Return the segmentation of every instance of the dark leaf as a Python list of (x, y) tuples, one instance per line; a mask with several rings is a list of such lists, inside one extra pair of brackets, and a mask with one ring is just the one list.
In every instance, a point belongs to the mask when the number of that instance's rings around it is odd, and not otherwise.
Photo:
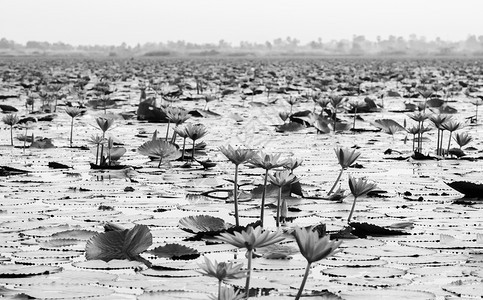
[(361, 238), (364, 238), (368, 236), (386, 236), (402, 235), (406, 235), (410, 234), (403, 231), (386, 229), (386, 228), (376, 225), (367, 223), (365, 223), (352, 222), (348, 224), (353, 228), (352, 233), (353, 234)]
[(200, 256), (199, 252), (197, 250), (180, 244), (173, 243), (171, 244), (167, 244), (164, 246), (159, 246), (154, 249), (149, 251), (149, 253), (161, 258), (170, 258), (176, 260), (178, 259), (183, 260), (189, 260), (194, 259)]
[(446, 182), (447, 186), (448, 185), (452, 188), (468, 197), (474, 197), (478, 198), (483, 199), (483, 184), (478, 184), (470, 182), (464, 181), (455, 181), (450, 183)]
[(88, 241), (86, 247), (86, 256), (87, 260), (102, 260), (108, 262), (114, 259), (121, 259), (135, 260), (139, 255), (150, 247), (152, 243), (152, 236), (148, 227), (144, 225), (137, 225), (131, 229), (119, 231), (113, 231), (97, 234)]

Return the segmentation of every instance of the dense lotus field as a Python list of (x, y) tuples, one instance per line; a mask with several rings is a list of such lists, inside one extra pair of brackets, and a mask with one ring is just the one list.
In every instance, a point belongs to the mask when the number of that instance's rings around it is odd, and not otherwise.
[(483, 117), (483, 61), (472, 59), (215, 59), (170, 59), (0, 58), (0, 108), (3, 114), (0, 141), (0, 294), (6, 299), (240, 299), (245, 298), (294, 299), (479, 299), (483, 297)]

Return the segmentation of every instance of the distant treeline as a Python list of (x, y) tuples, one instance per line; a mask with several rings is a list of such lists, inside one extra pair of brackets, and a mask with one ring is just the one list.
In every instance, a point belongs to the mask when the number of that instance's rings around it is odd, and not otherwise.
[(29, 41), (24, 45), (5, 38), (0, 39), (0, 55), (7, 56), (30, 55), (78, 54), (89, 55), (122, 56), (158, 56), (162, 57), (171, 56), (246, 56), (271, 55), (275, 56), (292, 55), (349, 55), (354, 56), (377, 55), (417, 56), (422, 55), (451, 56), (483, 56), (483, 36), (469, 35), (466, 40), (458, 41), (445, 41), (438, 38), (431, 40), (413, 35), (408, 38), (392, 36), (385, 38), (378, 37), (376, 41), (371, 41), (360, 35), (354, 35), (352, 39), (324, 41), (320, 38), (303, 45), (298, 39), (289, 37), (284, 39), (280, 38), (262, 43), (244, 42), (234, 45), (223, 40), (216, 43), (209, 43), (199, 44), (183, 41), (173, 41), (154, 43), (137, 44), (136, 46), (131, 46), (124, 43), (120, 45), (83, 45), (75, 46), (61, 42), (52, 43), (37, 41)]

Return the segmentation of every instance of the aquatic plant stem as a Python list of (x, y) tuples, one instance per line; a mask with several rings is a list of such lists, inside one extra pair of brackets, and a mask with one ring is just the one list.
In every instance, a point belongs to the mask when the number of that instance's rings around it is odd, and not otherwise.
[(184, 160), (185, 152), (186, 138), (186, 136), (183, 140), (183, 144), (182, 155), (181, 159)]
[(247, 274), (245, 288), (245, 299), (248, 299), (249, 295), (250, 283), (252, 264), (253, 249), (248, 249), (247, 253), (248, 257)]
[(234, 187), (234, 205), (235, 213), (234, 211), (235, 217), (235, 223), (237, 227), (239, 226), (239, 222), (238, 207), (238, 186), (237, 182), (238, 176), (238, 166), (239, 165), (235, 164), (235, 168)]
[(357, 198), (358, 197), (354, 197), (353, 203), (351, 209), (350, 214), (349, 214), (347, 222), (350, 223), (350, 221), (352, 217), (354, 211)]
[(71, 118), (71, 124), (70, 139), (70, 148), (72, 148), (73, 136), (73, 130), (74, 118)]
[(450, 147), (452, 135), (452, 131), (450, 131), (448, 142), (447, 153), (449, 154)]
[(340, 172), (336, 180), (331, 188), (328, 193), (329, 196), (332, 193), (340, 179), (342, 175), (344, 168), (341, 168)]
[(269, 170), (267, 168), (266, 170), (264, 180), (264, 184), (263, 189), (261, 203), (260, 223), (260, 226), (263, 227), (264, 219), (264, 211), (266, 192), (267, 182), (268, 178), (268, 174)]
[(196, 160), (195, 159), (195, 140), (193, 140), (192, 151), (192, 161)]
[(218, 295), (217, 299), (220, 300), (221, 300), (221, 289), (222, 285), (220, 284), (222, 284), (222, 280), (219, 280), (218, 285)]
[(304, 289), (304, 287), (308, 278), (308, 276), (310, 271), (311, 263), (308, 262), (306, 267), (303, 279), (300, 287), (295, 299), (296, 300), (300, 299), (301, 296)]
[(352, 129), (355, 130), (356, 121), (357, 115), (357, 107), (355, 107), (354, 119), (353, 120), (353, 125)]
[(170, 124), (170, 120), (168, 120), (167, 128), (166, 135), (166, 139), (165, 137), (166, 142), (168, 142), (169, 130)]
[(276, 219), (276, 227), (278, 228), (280, 225), (280, 210), (281, 206), (282, 190), (282, 186), (279, 187), (278, 196), (277, 204)]
[(443, 138), (444, 132), (442, 129), (441, 134), (439, 148), (442, 156), (446, 155), (445, 154), (442, 147), (443, 147)]
[(11, 125), (10, 128), (10, 132), (11, 142), (11, 146), (14, 146), (13, 141), (13, 125)]
[(441, 152), (439, 147), (440, 139), (440, 130), (438, 127), (437, 131), (438, 129), (437, 134), (437, 143), (436, 154), (439, 155), (440, 155), (440, 151)]

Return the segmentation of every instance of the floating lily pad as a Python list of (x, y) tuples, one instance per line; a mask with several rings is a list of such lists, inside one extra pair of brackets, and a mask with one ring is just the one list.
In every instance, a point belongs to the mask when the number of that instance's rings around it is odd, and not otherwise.
[(114, 259), (107, 262), (100, 260), (92, 260), (74, 263), (73, 265), (76, 267), (86, 269), (110, 270), (129, 269), (137, 268), (143, 264), (137, 261), (121, 260)]
[(167, 245), (157, 247), (148, 252), (151, 254), (161, 258), (170, 258), (176, 260), (180, 259), (181, 260), (185, 260), (194, 259), (200, 256), (200, 254), (197, 250), (183, 245), (177, 244), (165, 244)]
[(483, 298), (483, 280), (459, 280), (447, 285), (442, 286), (443, 290), (450, 292), (460, 297), (479, 298)]
[(179, 220), (179, 224), (180, 228), (188, 232), (193, 233), (215, 233), (223, 231), (229, 229), (234, 225), (227, 223), (222, 219), (217, 217), (213, 217), (208, 215), (198, 215), (196, 216), (191, 216), (183, 218)]
[(9, 278), (26, 277), (35, 275), (39, 275), (55, 273), (59, 272), (63, 269), (59, 267), (47, 266), (36, 266), (14, 265), (0, 265), (0, 278)]
[(373, 267), (339, 267), (326, 269), (322, 270), (322, 273), (328, 275), (338, 277), (353, 277), (376, 278), (385, 278), (400, 277), (406, 273), (404, 270), (396, 268), (388, 267), (380, 267), (377, 266)]
[(429, 292), (419, 291), (402, 290), (390, 288), (385, 288), (381, 289), (361, 290), (347, 291), (343, 292), (339, 295), (346, 300), (367, 299), (390, 300), (396, 299), (407, 300), (431, 300), (435, 299), (435, 295)]

